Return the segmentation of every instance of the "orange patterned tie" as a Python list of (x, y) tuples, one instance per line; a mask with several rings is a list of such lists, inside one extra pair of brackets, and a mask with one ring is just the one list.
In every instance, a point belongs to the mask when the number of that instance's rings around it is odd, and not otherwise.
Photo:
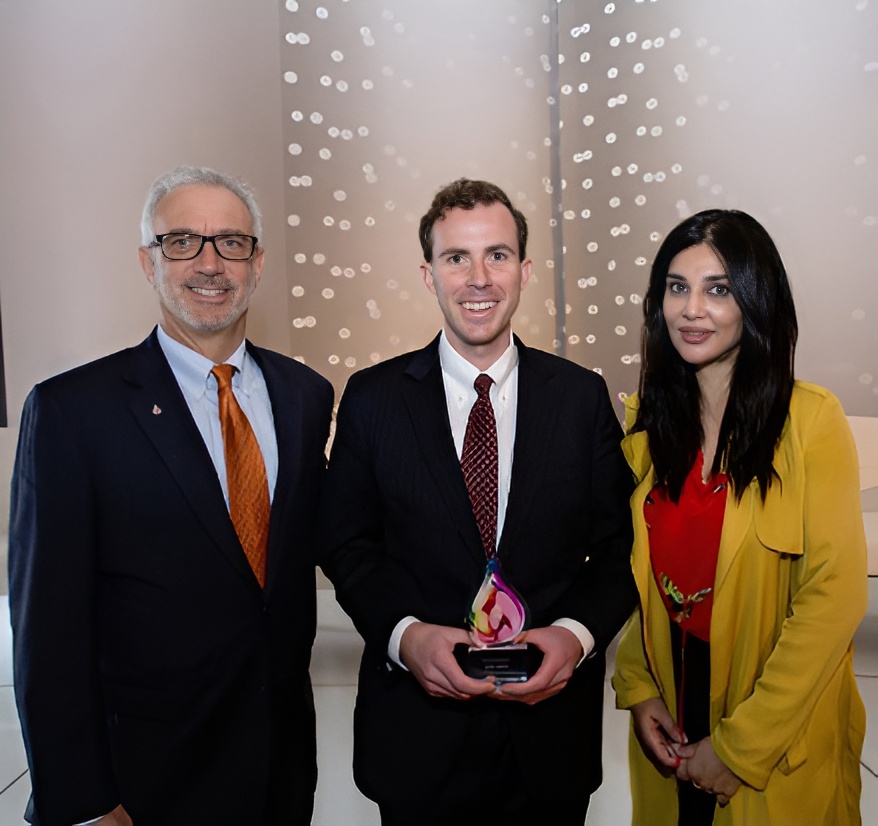
[(232, 390), (232, 376), (236, 368), (229, 364), (215, 365), (211, 372), (217, 378), (219, 414), (223, 438), (231, 518), (237, 534), (259, 584), (264, 588), (270, 511), (270, 501), (264, 461), (255, 435)]

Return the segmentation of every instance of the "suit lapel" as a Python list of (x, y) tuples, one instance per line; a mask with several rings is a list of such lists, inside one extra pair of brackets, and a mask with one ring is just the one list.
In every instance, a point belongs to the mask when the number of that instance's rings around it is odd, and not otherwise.
[(508, 559), (515, 552), (514, 539), (519, 533), (519, 525), (533, 518), (528, 509), (533, 491), (539, 489), (551, 463), (545, 459), (553, 453), (553, 439), (559, 407), (554, 400), (555, 375), (536, 364), (529, 358), (528, 349), (516, 336), (514, 340), (519, 352), (517, 411), (511, 482), (503, 533), (501, 537), (498, 552), (502, 558)]
[(286, 527), (294, 523), (289, 517), (289, 510), (295, 506), (296, 498), (290, 493), (296, 490), (299, 484), (299, 474), (302, 468), (302, 411), (301, 388), (284, 379), (275, 362), (268, 357), (267, 352), (248, 343), (248, 351), (262, 371), (270, 398), (278, 453), (278, 473), (271, 510), (266, 585), (267, 590), (277, 578), (279, 569), (294, 538), (287, 534)]
[(130, 407), (135, 418), (163, 460), (204, 529), (236, 570), (256, 587), (259, 587), (242, 550), (227, 510), (219, 481), (209, 453), (153, 331), (149, 338), (131, 351), (131, 362), (123, 378), (131, 386)]
[(450, 517), (450, 524), (456, 526), (466, 548), (483, 565), (485, 554), (456, 451), (448, 418), (447, 403), (439, 358), (437, 337), (427, 348), (416, 352), (405, 371), (402, 392), (410, 416), (412, 428), (419, 446), (424, 466), (438, 488)]

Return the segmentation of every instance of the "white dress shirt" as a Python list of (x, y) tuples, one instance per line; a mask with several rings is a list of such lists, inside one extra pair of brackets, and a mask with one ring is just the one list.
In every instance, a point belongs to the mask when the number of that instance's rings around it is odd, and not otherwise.
[(498, 544), (503, 530), (511, 480), (513, 449), (515, 439), (518, 379), (518, 351), (514, 344), (510, 345), (499, 359), (485, 371), (481, 371), (466, 360), (450, 345), (443, 329), (439, 344), (439, 354), (443, 377), (448, 414), (458, 460), (462, 457), (464, 439), (470, 412), (478, 397), (473, 383), (480, 374), (485, 373), (493, 379), (490, 394), (497, 430), (498, 460), (498, 491), (496, 540)]

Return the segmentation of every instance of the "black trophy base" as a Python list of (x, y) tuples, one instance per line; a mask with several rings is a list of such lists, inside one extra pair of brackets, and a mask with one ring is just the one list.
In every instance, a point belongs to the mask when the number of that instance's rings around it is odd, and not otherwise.
[(525, 682), (538, 670), (543, 658), (543, 652), (535, 646), (525, 643), (485, 648), (470, 647), (463, 642), (454, 646), (454, 655), (463, 672), (474, 679), (494, 678), (495, 683), (500, 684), (510, 682)]

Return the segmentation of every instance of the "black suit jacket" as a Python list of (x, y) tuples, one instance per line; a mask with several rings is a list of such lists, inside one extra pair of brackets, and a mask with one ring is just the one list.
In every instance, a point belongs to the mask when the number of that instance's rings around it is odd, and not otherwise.
[(265, 591), (259, 587), (236, 536), (210, 456), (154, 333), (144, 343), (48, 380), (34, 388), (25, 405), (13, 480), (9, 548), (15, 687), (33, 786), (29, 817), (43, 826), (74, 823), (104, 814), (122, 802), (137, 826), (203, 823), (218, 824), (309, 823), (316, 780), (314, 714), (308, 671), (315, 626), (314, 513), (325, 464), (324, 451), (332, 405), (332, 387), (312, 370), (288, 358), (247, 344), (263, 372), (272, 404), (280, 464), (272, 507)]
[(393, 627), (408, 614), (430, 623), (461, 627), (484, 574), (486, 560), (451, 434), (436, 340), (424, 349), (364, 370), (351, 378), (341, 404), (323, 500), (323, 526), (326, 530), (323, 566), (335, 583), (338, 599), (366, 641), (355, 718), (355, 775), (361, 790), (380, 804), (405, 808), (422, 801), (451, 803), (462, 773), (475, 773), (491, 753), (491, 744), (478, 740), (492, 727), (508, 731), (520, 771), (537, 797), (580, 798), (599, 785), (604, 650), (634, 607), (636, 597), (630, 571), (631, 528), (628, 501), (633, 482), (619, 446), (622, 434), (601, 377), (566, 360), (517, 344), (519, 350), (518, 403), (511, 486), (498, 554), (507, 580), (526, 598), (535, 628), (565, 616), (582, 622), (596, 638), (596, 654), (579, 667), (564, 692), (534, 706), (483, 699), (465, 703), (430, 698), (410, 674), (387, 663), (386, 650)]

